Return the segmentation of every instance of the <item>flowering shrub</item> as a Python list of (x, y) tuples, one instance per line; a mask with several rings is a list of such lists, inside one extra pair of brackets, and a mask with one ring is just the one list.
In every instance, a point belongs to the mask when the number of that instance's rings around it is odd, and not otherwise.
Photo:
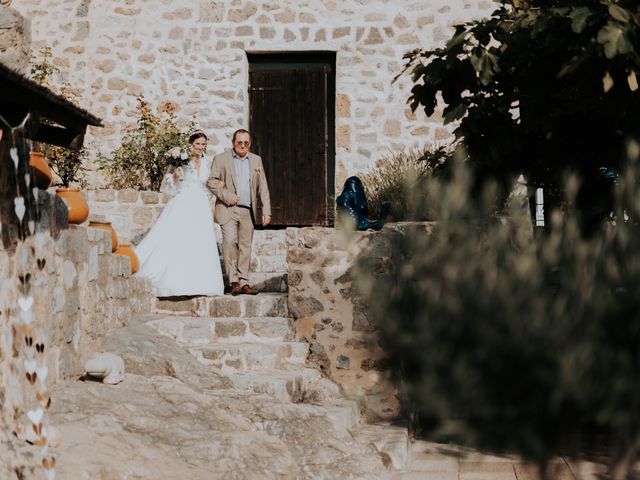
[[(170, 104), (159, 114), (153, 113), (149, 103), (142, 97), (138, 97), (137, 116), (136, 125), (124, 135), (121, 145), (108, 156), (101, 155), (97, 162), (100, 170), (109, 182), (111, 187), (119, 189), (130, 188), (159, 191), (163, 177), (168, 168), (175, 165), (176, 158), (182, 160), (182, 152), (187, 150), (188, 142), (188, 132), (193, 130), (193, 121), (187, 129), (182, 129), (177, 125), (175, 110)], [(178, 153), (166, 155), (171, 151)]]

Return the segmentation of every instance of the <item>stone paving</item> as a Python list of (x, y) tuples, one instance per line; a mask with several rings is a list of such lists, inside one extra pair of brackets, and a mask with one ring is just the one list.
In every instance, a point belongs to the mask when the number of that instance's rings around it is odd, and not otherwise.
[[(524, 462), (516, 456), (510, 455), (495, 455), (481, 452), (451, 444), (442, 444), (421, 440), (413, 440), (409, 446), (407, 468), (393, 476), (392, 480), (538, 480), (539, 476), (535, 466)], [(601, 480), (605, 478), (606, 469), (604, 465), (585, 461), (575, 461), (560, 457), (550, 462), (550, 478), (554, 480)]]

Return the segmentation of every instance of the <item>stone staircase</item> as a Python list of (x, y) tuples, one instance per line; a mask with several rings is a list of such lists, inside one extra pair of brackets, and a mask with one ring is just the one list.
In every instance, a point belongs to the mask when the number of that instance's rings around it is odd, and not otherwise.
[(171, 338), (186, 349), (203, 364), (226, 376), (235, 388), (270, 395), (281, 400), (297, 403), (308, 403), (324, 407), (335, 422), (349, 430), (360, 423), (359, 405), (355, 401), (342, 398), (338, 386), (322, 376), (318, 370), (304, 366), (310, 349), (308, 343), (294, 341), (294, 328), (288, 310), (286, 293), (272, 292), (249, 296), (197, 297), (186, 299), (159, 299), (156, 303), (155, 314), (145, 323), (162, 334)]
[(306, 367), (309, 345), (305, 342), (296, 341), (293, 322), (288, 313), (287, 292), (262, 292), (255, 296), (194, 297), (183, 299), (157, 299), (154, 314), (148, 317), (145, 323), (163, 335), (171, 338), (198, 359), (200, 363), (227, 377), (235, 389), (270, 395), (282, 401), (310, 404), (324, 408), (334, 424), (351, 431), (352, 435), (362, 438), (375, 447), (391, 471), (403, 471), (407, 466), (409, 443), (406, 429), (389, 425), (361, 425), (360, 408), (358, 402), (343, 397), (338, 386), (315, 369)]
[(363, 439), (377, 450), (390, 471), (400, 472), (406, 470), (408, 461), (409, 441), (406, 428), (387, 425), (369, 425), (361, 423), (359, 402), (343, 397), (338, 386), (314, 368), (307, 368), (306, 363), (309, 352), (309, 343), (295, 341), (295, 327), (288, 308), (286, 249), (286, 231), (257, 231), (254, 238), (251, 283), (260, 293), (254, 296), (243, 295), (235, 296), (157, 299), (153, 314), (144, 322), (161, 334), (169, 337), (189, 352), (202, 364), (227, 377), (235, 389), (269, 395), (283, 401), (323, 408), (334, 424), (349, 431), (356, 438)]

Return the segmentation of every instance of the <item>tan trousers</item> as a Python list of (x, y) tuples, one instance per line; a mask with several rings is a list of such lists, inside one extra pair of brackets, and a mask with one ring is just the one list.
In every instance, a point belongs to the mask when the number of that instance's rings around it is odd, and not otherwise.
[(227, 276), (229, 283), (239, 282), (241, 286), (249, 283), (249, 273), (251, 258), (252, 242), (254, 227), (250, 209), (239, 207), (230, 208), (231, 214), (231, 218), (227, 223), (220, 225), (222, 233), (222, 249), (225, 272)]

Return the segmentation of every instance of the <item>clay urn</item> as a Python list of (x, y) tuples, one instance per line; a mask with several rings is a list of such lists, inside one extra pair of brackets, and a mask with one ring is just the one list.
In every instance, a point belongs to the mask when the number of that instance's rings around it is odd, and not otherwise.
[(110, 232), (111, 236), (111, 242), (112, 252), (115, 252), (118, 246), (118, 240), (116, 232), (112, 225), (110, 221), (96, 220), (91, 220), (89, 223), (89, 227), (92, 228), (105, 230)]
[(69, 215), (68, 222), (71, 224), (81, 224), (88, 218), (89, 212), (89, 208), (88, 204), (84, 198), (80, 193), (80, 187), (68, 187), (64, 188), (58, 188), (55, 193), (64, 201), (67, 206)]
[(139, 262), (132, 245), (133, 244), (127, 243), (118, 246), (114, 253), (120, 255), (128, 256), (130, 260), (131, 264), (131, 272), (136, 273), (139, 267)]
[(45, 190), (50, 186), (52, 178), (52, 172), (42, 152), (30, 151), (29, 163), (30, 171), (33, 180), (33, 184), (40, 189)]

